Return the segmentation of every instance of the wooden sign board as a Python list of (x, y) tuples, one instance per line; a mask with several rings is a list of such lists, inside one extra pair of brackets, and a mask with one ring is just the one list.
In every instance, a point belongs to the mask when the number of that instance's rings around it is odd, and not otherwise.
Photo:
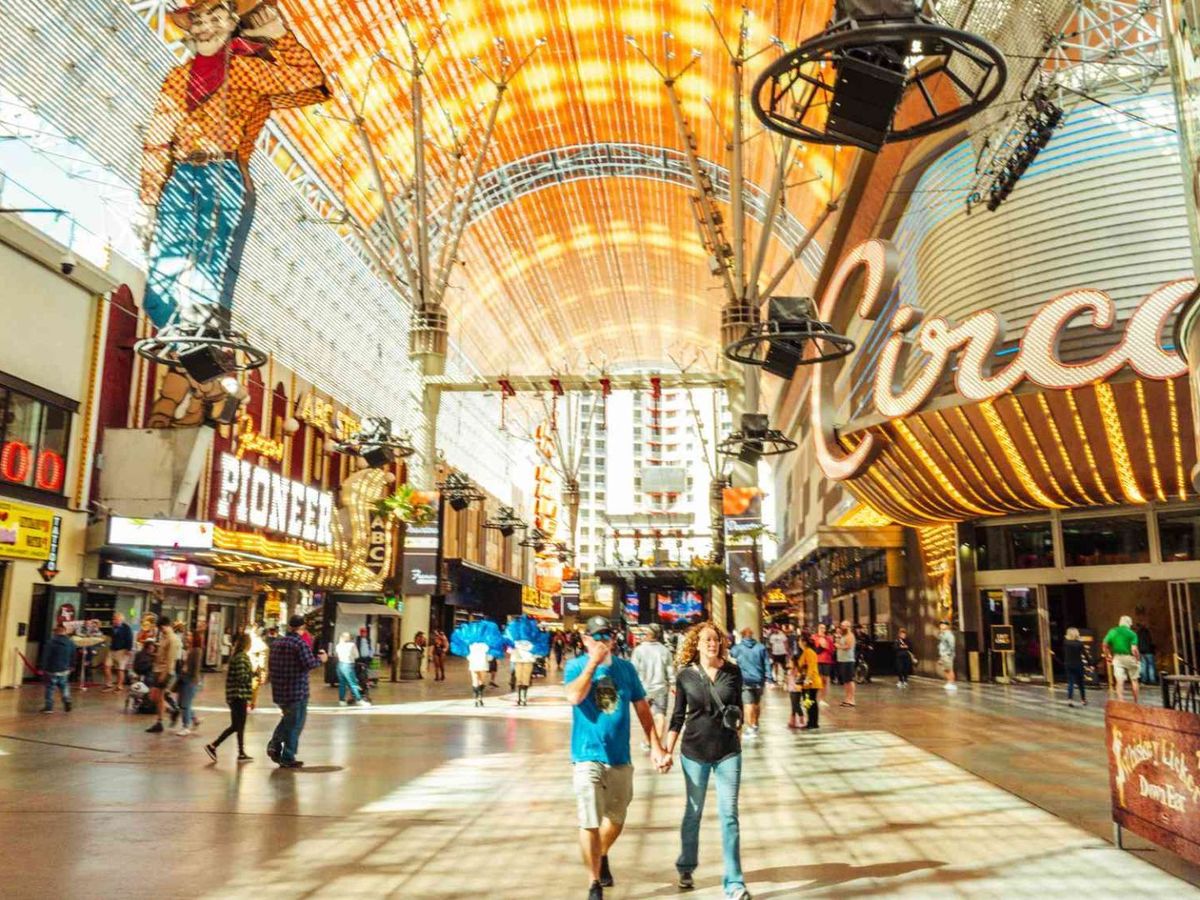
[(1106, 705), (1106, 735), (1113, 821), (1120, 828), (1127, 829), (1195, 863), (1200, 864), (1200, 716), (1183, 711), (1142, 707), (1131, 703), (1111, 701)]
[(991, 625), (991, 651), (994, 653), (1004, 653), (1013, 652), (1014, 646), (1013, 626), (1009, 625)]

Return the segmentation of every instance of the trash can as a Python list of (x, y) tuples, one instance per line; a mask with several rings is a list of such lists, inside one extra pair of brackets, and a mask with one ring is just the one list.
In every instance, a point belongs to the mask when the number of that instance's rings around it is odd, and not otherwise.
[(420, 669), (422, 657), (422, 650), (413, 643), (409, 642), (403, 646), (401, 651), (400, 670), (400, 681), (421, 679)]

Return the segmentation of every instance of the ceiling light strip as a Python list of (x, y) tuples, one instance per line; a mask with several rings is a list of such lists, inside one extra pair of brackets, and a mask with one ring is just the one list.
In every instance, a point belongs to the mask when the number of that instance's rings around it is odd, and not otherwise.
[[(1010, 511), (1025, 508), (1014, 498), (1010, 501), (1005, 501), (993, 487), (992, 482), (984, 476), (972, 457), (965, 448), (941, 411), (936, 411), (932, 414), (940, 424), (942, 429), (953, 445), (959, 459), (965, 461), (975, 478), (975, 484), (991, 497), (1001, 510)], [(943, 452), (949, 457), (949, 453), (943, 448)]]
[(1074, 426), (1077, 438), (1084, 451), (1088, 466), (1105, 501), (1110, 504), (1116, 504), (1117, 501), (1108, 489), (1102, 477), (1089, 440), (1084, 428), (1073, 390), (1066, 390), (1065, 394), (1071, 413), (1071, 420)]
[(1050, 467), (1044, 452), (1026, 416), (1018, 398), (1014, 396), (1010, 396), (1013, 411), (1021, 425), (1024, 435), (1031, 446), (1039, 462), (1046, 474), (1049, 482), (1054, 491), (1060, 496), (1067, 507), (1079, 504), (1079, 498), (1073, 499), (1066, 494)]
[(1012, 497), (1017, 509), (1024, 510), (1029, 508), (1029, 500), (1022, 499), (1015, 491), (1007, 479), (1000, 471), (992, 455), (983, 444), (973, 425), (966, 417), (965, 413), (961, 407), (954, 407), (952, 411), (960, 420), (965, 433), (980, 456), (985, 462), (995, 480), (996, 484), (1003, 486), (1005, 491)]
[(1152, 434), (1150, 421), (1145, 399), (1145, 382), (1139, 378), (1135, 383), (1135, 389), (1137, 398), (1142, 429), (1145, 436), (1147, 453), (1150, 465), (1153, 491), (1158, 501), (1165, 502), (1166, 498), (1158, 466), (1156, 449)]
[(1094, 391), (1099, 405), (1107, 439), (1117, 472), (1118, 480), (1126, 500), (1132, 503), (1145, 503), (1146, 499), (1136, 481), (1112, 387), (1107, 382), (1101, 382), (1094, 385)]
[(1036, 396), (1039, 407), (1046, 421), (1056, 448), (1060, 454), (1069, 477), (1078, 495), (1089, 505), (1097, 505), (1097, 501), (1085, 490), (1067, 451), (1060, 432), (1049, 405), (1045, 393), (1039, 392)]
[(1188, 496), (1187, 482), (1184, 474), (1183, 457), (1180, 434), (1180, 426), (1175, 387), (1175, 379), (1167, 379), (1166, 384), (1170, 417), (1173, 455), (1175, 468), (1179, 500), (1186, 500)]
[(972, 502), (956, 487), (903, 420), (898, 419), (893, 422), (897, 432), (910, 449), (930, 473), (944, 492), (949, 494), (954, 501), (965, 511), (981, 515), (993, 514), (995, 511)]
[(1065, 508), (1050, 498), (1035, 481), (1024, 459), (994, 405), (993, 401), (989, 400), (979, 404), (979, 408), (988, 425), (1023, 487), (1036, 504), (1044, 508), (1053, 509)]

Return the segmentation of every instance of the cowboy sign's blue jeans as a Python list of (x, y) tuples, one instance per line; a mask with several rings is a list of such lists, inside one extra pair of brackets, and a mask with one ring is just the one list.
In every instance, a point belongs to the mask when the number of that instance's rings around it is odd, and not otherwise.
[(148, 256), (149, 267), (143, 307), (155, 326), (161, 328), (177, 313), (186, 317), (187, 311), (206, 306), (230, 310), (246, 239), (254, 213), (254, 191), (248, 190), (238, 164), (231, 159), (202, 164), (181, 163), (174, 168), (159, 199), (154, 237)]

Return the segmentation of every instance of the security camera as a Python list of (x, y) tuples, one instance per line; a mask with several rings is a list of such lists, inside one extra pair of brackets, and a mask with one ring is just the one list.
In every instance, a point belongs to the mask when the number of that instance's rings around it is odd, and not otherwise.
[(68, 250), (60, 261), (60, 270), (65, 275), (71, 275), (77, 266), (77, 259), (73, 252)]

